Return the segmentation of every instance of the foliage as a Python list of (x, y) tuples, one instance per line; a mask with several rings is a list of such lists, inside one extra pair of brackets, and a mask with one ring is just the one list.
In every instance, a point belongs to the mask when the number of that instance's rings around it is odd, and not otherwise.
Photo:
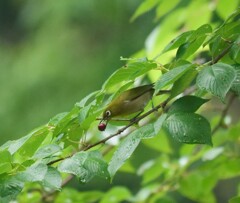
[[(24, 137), (14, 141), (9, 141), (0, 147), (0, 202), (8, 202), (16, 198), (20, 202), (26, 201), (37, 202), (43, 201), (66, 202), (117, 202), (123, 201), (136, 202), (174, 202), (191, 200), (199, 202), (217, 202), (213, 190), (220, 180), (233, 178), (240, 176), (239, 151), (239, 136), (240, 124), (238, 120), (235, 124), (224, 123), (233, 100), (240, 94), (239, 67), (240, 9), (235, 10), (228, 18), (223, 8), (224, 0), (216, 5), (216, 14), (219, 18), (212, 24), (205, 24), (211, 15), (207, 11), (203, 14), (204, 24), (201, 19), (194, 24), (195, 28), (191, 30), (185, 29), (191, 26), (195, 18), (185, 21), (187, 17), (202, 11), (195, 10), (199, 5), (199, 1), (182, 4), (182, 1), (176, 1), (175, 6), (169, 5), (168, 1), (157, 1), (145, 0), (131, 19), (135, 19), (140, 15), (152, 8), (156, 8), (156, 19), (163, 18), (161, 26), (156, 28), (155, 35), (150, 34), (151, 41), (147, 40), (146, 54), (148, 58), (129, 59), (127, 64), (112, 74), (103, 85), (101, 90), (91, 93), (76, 104), (69, 112), (61, 113), (52, 118), (48, 123), (34, 130)], [(129, 122), (110, 122), (105, 133), (97, 131), (98, 122), (96, 118), (100, 117), (105, 106), (119, 93), (136, 84), (154, 82), (155, 93), (163, 89), (171, 90), (170, 96), (160, 97), (155, 94), (153, 99), (154, 107), (148, 105), (142, 115)], [(78, 192), (65, 186), (73, 176), (78, 179), (79, 184), (86, 184), (98, 177), (113, 182), (120, 169), (137, 174), (142, 178), (141, 188), (134, 192), (125, 187), (116, 186), (104, 194), (100, 191), (85, 191)], [(204, 113), (204, 109), (216, 96), (224, 107), (220, 116), (210, 116)], [(163, 46), (159, 37), (171, 29), (180, 32), (176, 27), (181, 25), (181, 33), (168, 43)], [(185, 18), (174, 21), (184, 5), (190, 7)], [(142, 152), (141, 162), (134, 165), (134, 155), (140, 148)], [(202, 1), (201, 9), (205, 7), (208, 1)], [(229, 201), (234, 202), (240, 198), (236, 197)], [(114, 138), (118, 144), (110, 143)]]

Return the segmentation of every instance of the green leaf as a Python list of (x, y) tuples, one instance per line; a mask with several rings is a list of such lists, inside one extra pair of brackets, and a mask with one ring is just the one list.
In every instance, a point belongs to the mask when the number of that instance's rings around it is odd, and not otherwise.
[(240, 95), (240, 65), (238, 64), (234, 65), (233, 66), (234, 70), (235, 68), (236, 73), (236, 77), (233, 83), (232, 82), (231, 90), (233, 91), (238, 95)]
[(193, 144), (205, 144), (212, 145), (211, 134), (211, 128), (209, 123), (205, 118), (200, 115), (193, 113), (182, 112), (179, 112), (172, 114), (166, 119), (164, 123), (164, 127), (169, 134), (176, 140), (182, 143)]
[(106, 193), (105, 194), (100, 202), (101, 203), (117, 203), (121, 202), (128, 200), (131, 196), (131, 194), (129, 190), (125, 187), (116, 186), (118, 187), (114, 187), (111, 189)]
[(186, 32), (185, 32), (181, 34), (174, 39), (163, 49), (162, 54), (169, 51), (177, 48), (183, 44), (187, 43), (190, 38), (194, 32), (195, 31), (188, 31)]
[(62, 187), (61, 186), (62, 180), (61, 175), (58, 170), (52, 167), (48, 167), (48, 168), (43, 180), (43, 186), (51, 189), (58, 190)]
[(157, 20), (169, 12), (177, 7), (179, 2), (181, 1), (179, 0), (171, 0), (171, 3), (169, 3), (169, 1), (164, 0), (166, 1), (161, 1), (157, 7), (156, 12), (156, 17), (155, 19)]
[(95, 176), (97, 176), (102, 177), (107, 179), (109, 178), (109, 174), (107, 170), (107, 164), (103, 159), (100, 153), (96, 151), (93, 151), (89, 152), (81, 152), (77, 153), (73, 156), (70, 158), (66, 159), (58, 166), (58, 170), (62, 172), (69, 173), (76, 175), (80, 180), (80, 181), (84, 183), (88, 182)]
[(179, 112), (194, 112), (202, 105), (208, 101), (210, 100), (206, 99), (202, 99), (202, 98), (190, 95), (186, 96), (185, 96), (178, 99), (172, 104), (168, 112), (169, 114)]
[(171, 90), (171, 98), (173, 98), (181, 93), (187, 88), (189, 87), (189, 86), (195, 78), (198, 72), (197, 73), (196, 69), (190, 69), (182, 75), (174, 84)]
[(230, 56), (236, 63), (240, 63), (240, 38), (239, 36), (232, 46), (230, 52)]
[(112, 74), (104, 84), (103, 87), (103, 89), (107, 89), (112, 87), (112, 86), (116, 85), (121, 82), (125, 81), (126, 82), (133, 80), (139, 76), (144, 74), (153, 69), (157, 67), (157, 64), (153, 62), (149, 61), (145, 61), (141, 62), (136, 62), (128, 64), (125, 66), (119, 69)]
[(140, 142), (141, 139), (146, 139), (154, 137), (156, 135), (155, 130), (155, 126), (151, 123), (148, 124), (134, 131), (125, 138), (120, 144), (116, 151), (115, 151), (113, 156), (111, 160), (108, 168), (110, 175), (111, 179), (115, 174), (116, 172), (125, 162), (132, 154)]
[(133, 15), (130, 20), (132, 22), (137, 18), (143, 14), (149, 11), (155, 7), (160, 1), (158, 0), (146, 0), (142, 2)]
[(117, 171), (125, 162), (132, 154), (137, 147), (141, 140), (138, 135), (138, 130), (135, 130), (124, 139), (120, 144), (117, 149), (114, 153), (109, 164), (108, 170), (111, 178), (114, 176)]
[(0, 151), (0, 174), (8, 172), (12, 170), (12, 166), (11, 161), (12, 163), (12, 157), (9, 151), (7, 150), (3, 150), (5, 151)]
[(164, 87), (174, 82), (178, 79), (188, 70), (192, 67), (192, 64), (185, 64), (172, 69), (166, 73), (161, 76), (159, 80), (155, 83), (155, 94), (156, 94)]
[(49, 157), (62, 150), (62, 149), (59, 145), (53, 144), (50, 144), (46, 145), (38, 149), (38, 151), (34, 154), (33, 158), (37, 159), (41, 159), (44, 158)]
[(240, 196), (237, 196), (232, 198), (227, 202), (230, 203), (239, 203), (240, 201)]
[(167, 117), (167, 114), (163, 114), (155, 121), (154, 126), (154, 128), (155, 134), (158, 134), (162, 127), (163, 123)]
[(24, 183), (20, 181), (14, 177), (9, 177), (11, 178), (1, 179), (0, 180), (0, 202), (3, 203), (7, 203), (11, 202), (12, 199), (13, 201), (22, 190), (24, 186)]
[(27, 168), (27, 170), (18, 174), (18, 179), (25, 182), (34, 182), (38, 181), (42, 182), (43, 181), (48, 169), (47, 165), (42, 163), (36, 163)]
[(211, 66), (208, 66), (203, 69), (199, 74), (196, 81), (197, 84), (201, 90), (205, 90), (210, 92), (214, 95), (218, 97), (223, 101), (227, 93), (231, 87), (236, 77), (236, 73), (233, 67), (227, 64), (222, 63), (218, 63)]
[(40, 146), (48, 134), (50, 133), (47, 127), (48, 126), (44, 126), (39, 129), (36, 130), (31, 133), (30, 133), (28, 138), (24, 143), (18, 150), (18, 155), (19, 155), (25, 159), (32, 157), (37, 150)]
[(197, 51), (200, 46), (202, 45), (206, 38), (208, 34), (212, 32), (212, 29), (210, 25), (209, 24), (205, 24), (200, 27), (195, 31), (194, 32), (190, 37), (194, 39), (191, 39), (185, 43), (180, 46), (177, 52), (176, 57), (177, 58), (186, 59)]

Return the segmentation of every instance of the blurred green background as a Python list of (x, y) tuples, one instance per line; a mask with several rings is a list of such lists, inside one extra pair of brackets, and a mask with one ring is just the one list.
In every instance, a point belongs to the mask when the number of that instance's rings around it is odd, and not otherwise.
[(153, 15), (151, 12), (131, 24), (129, 20), (139, 4), (139, 0), (120, 0), (110, 1), (104, 0), (100, 1), (92, 0), (72, 0), (68, 1), (64, 0), (44, 0), (40, 1), (34, 0), (0, 0), (0, 67), (1, 71), (0, 78), (0, 132), (1, 136), (0, 140), (1, 144), (9, 140), (15, 139), (23, 136), (34, 128), (46, 123), (52, 117), (58, 113), (68, 111), (72, 108), (72, 106), (84, 96), (95, 90), (100, 89), (103, 82), (111, 73), (125, 63), (120, 60), (120, 56), (128, 57), (143, 47), (145, 38), (155, 25), (152, 22)]

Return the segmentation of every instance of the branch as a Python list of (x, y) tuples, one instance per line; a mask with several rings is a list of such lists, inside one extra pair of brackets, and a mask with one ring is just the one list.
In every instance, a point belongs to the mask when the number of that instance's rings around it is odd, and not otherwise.
[(220, 120), (219, 121), (215, 127), (214, 127), (212, 131), (212, 135), (215, 134), (218, 129), (224, 125), (224, 120), (226, 116), (231, 105), (235, 98), (235, 94), (232, 94), (229, 99), (228, 103), (227, 104), (223, 110), (221, 114)]
[(232, 46), (234, 44), (231, 44), (225, 48), (216, 58), (212, 60), (210, 64), (212, 65), (216, 63), (222, 58), (226, 55)]

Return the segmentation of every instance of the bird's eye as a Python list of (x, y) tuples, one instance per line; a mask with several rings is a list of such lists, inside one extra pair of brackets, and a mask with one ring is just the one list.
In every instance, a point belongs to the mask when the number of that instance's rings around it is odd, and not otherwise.
[(105, 114), (107, 117), (111, 116), (111, 111), (109, 110), (108, 109), (105, 113)]

